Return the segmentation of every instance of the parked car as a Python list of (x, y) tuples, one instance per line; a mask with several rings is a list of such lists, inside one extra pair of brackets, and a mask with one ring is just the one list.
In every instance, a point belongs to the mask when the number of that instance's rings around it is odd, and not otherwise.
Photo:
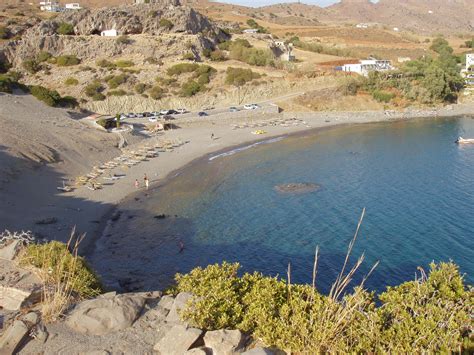
[(170, 109), (169, 111), (168, 109), (168, 114), (178, 114), (178, 111), (174, 110), (175, 109)]
[(129, 118), (134, 118), (137, 116), (133, 113), (128, 113), (126, 116)]
[(179, 108), (175, 111), (177, 111), (177, 113), (182, 114), (187, 113), (187, 110), (183, 108)]
[(142, 118), (145, 116), (141, 113), (137, 113), (136, 116), (138, 118)]
[(257, 108), (255, 104), (245, 104), (244, 107), (244, 109), (249, 110), (253, 110)]
[(240, 110), (236, 107), (233, 106), (229, 108), (229, 112), (237, 112)]
[(171, 110), (168, 110), (164, 109), (160, 111), (160, 115), (168, 115), (170, 111)]
[(199, 117), (208, 116), (208, 114), (206, 112), (202, 111), (197, 113), (199, 114), (198, 115)]
[(157, 117), (161, 114), (160, 113), (159, 111), (154, 111), (150, 113), (152, 114), (150, 115)]
[(156, 116), (152, 116), (148, 118), (148, 121), (151, 122), (156, 122), (157, 121), (157, 117)]
[(153, 115), (149, 112), (144, 112), (143, 115), (143, 117), (150, 117)]

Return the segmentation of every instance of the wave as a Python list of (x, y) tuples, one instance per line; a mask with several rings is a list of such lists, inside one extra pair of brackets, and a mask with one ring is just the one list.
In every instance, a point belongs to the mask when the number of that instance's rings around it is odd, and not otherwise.
[(269, 144), (283, 140), (286, 137), (278, 137), (270, 139), (261, 141), (245, 146), (241, 147), (225, 152), (212, 156), (207, 160), (212, 161), (218, 158), (230, 156), (235, 154), (252, 148), (263, 144)]

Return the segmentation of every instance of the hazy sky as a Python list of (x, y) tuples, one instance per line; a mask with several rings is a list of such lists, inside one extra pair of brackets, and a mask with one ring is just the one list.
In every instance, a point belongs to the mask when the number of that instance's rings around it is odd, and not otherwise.
[[(294, 0), (215, 0), (221, 2), (231, 3), (240, 5), (257, 7), (260, 6), (264, 6), (278, 3), (291, 2), (298, 2)], [(300, 2), (307, 4), (314, 4), (322, 6), (327, 6), (340, 1), (338, 0), (303, 0)], [(374, 3), (378, 0), (373, 0)]]

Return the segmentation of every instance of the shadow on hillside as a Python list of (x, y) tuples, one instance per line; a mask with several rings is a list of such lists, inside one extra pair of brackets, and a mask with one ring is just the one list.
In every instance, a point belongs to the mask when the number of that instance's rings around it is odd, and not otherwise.
[[(30, 230), (38, 237), (48, 240), (55, 239), (65, 242), (69, 239), (71, 231), (76, 226), (76, 233), (82, 233), (87, 230), (99, 231), (101, 224), (101, 214), (112, 206), (107, 204), (103, 204), (75, 197), (68, 193), (62, 193), (56, 188), (63, 186), (66, 177), (55, 170), (49, 164), (35, 164), (26, 159), (10, 155), (4, 146), (0, 146), (0, 175), (0, 231), (7, 229), (11, 231)], [(83, 248), (92, 243), (95, 235), (87, 235), (84, 242)]]

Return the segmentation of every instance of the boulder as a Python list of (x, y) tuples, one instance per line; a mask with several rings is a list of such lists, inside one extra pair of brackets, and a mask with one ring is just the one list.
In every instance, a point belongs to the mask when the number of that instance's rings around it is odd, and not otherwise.
[(195, 328), (190, 328), (186, 326), (182, 325), (176, 325), (171, 328), (159, 342), (154, 346), (154, 350), (159, 352), (162, 355), (181, 355), (191, 348), (191, 347), (200, 337), (202, 333), (202, 330)]
[(0, 308), (13, 311), (28, 307), (40, 301), (42, 293), (42, 286), (41, 281), (38, 277), (28, 270), (22, 269), (17, 266), (11, 261), (0, 259), (0, 270), (2, 270), (2, 277), (0, 280)]
[(10, 261), (14, 259), (21, 248), (23, 244), (23, 242), (19, 240), (13, 240), (7, 244), (0, 244), (0, 259), (10, 260)]
[(185, 306), (188, 301), (192, 298), (192, 294), (186, 292), (182, 292), (177, 295), (172, 305), (169, 313), (166, 319), (167, 322), (172, 323), (182, 323), (180, 316), (179, 318), (179, 313)]
[(254, 348), (242, 353), (241, 355), (282, 355), (287, 354), (281, 350), (268, 348), (261, 347), (257, 347), (255, 348)]
[(91, 335), (102, 335), (130, 327), (138, 317), (144, 307), (145, 301), (145, 297), (134, 295), (115, 295), (109, 294), (104, 297), (100, 297), (95, 299), (85, 301), (81, 303), (76, 307), (68, 318), (66, 322), (70, 328), (80, 333)]
[(189, 350), (184, 354), (187, 355), (213, 355), (212, 349), (207, 348), (203, 347), (198, 347), (200, 348), (194, 348)]
[(166, 295), (162, 297), (159, 302), (158, 305), (164, 308), (164, 309), (171, 310), (172, 307), (174, 302), (174, 298), (173, 297), (169, 295)]
[(215, 331), (209, 331), (205, 334), (204, 339), (205, 346), (212, 349), (213, 355), (229, 355), (233, 354), (244, 346), (245, 338), (243, 334), (238, 330), (217, 330)]
[(28, 335), (29, 331), (29, 327), (23, 322), (17, 319), (5, 332), (0, 339), (0, 354), (14, 354), (16, 350), (22, 342)]

